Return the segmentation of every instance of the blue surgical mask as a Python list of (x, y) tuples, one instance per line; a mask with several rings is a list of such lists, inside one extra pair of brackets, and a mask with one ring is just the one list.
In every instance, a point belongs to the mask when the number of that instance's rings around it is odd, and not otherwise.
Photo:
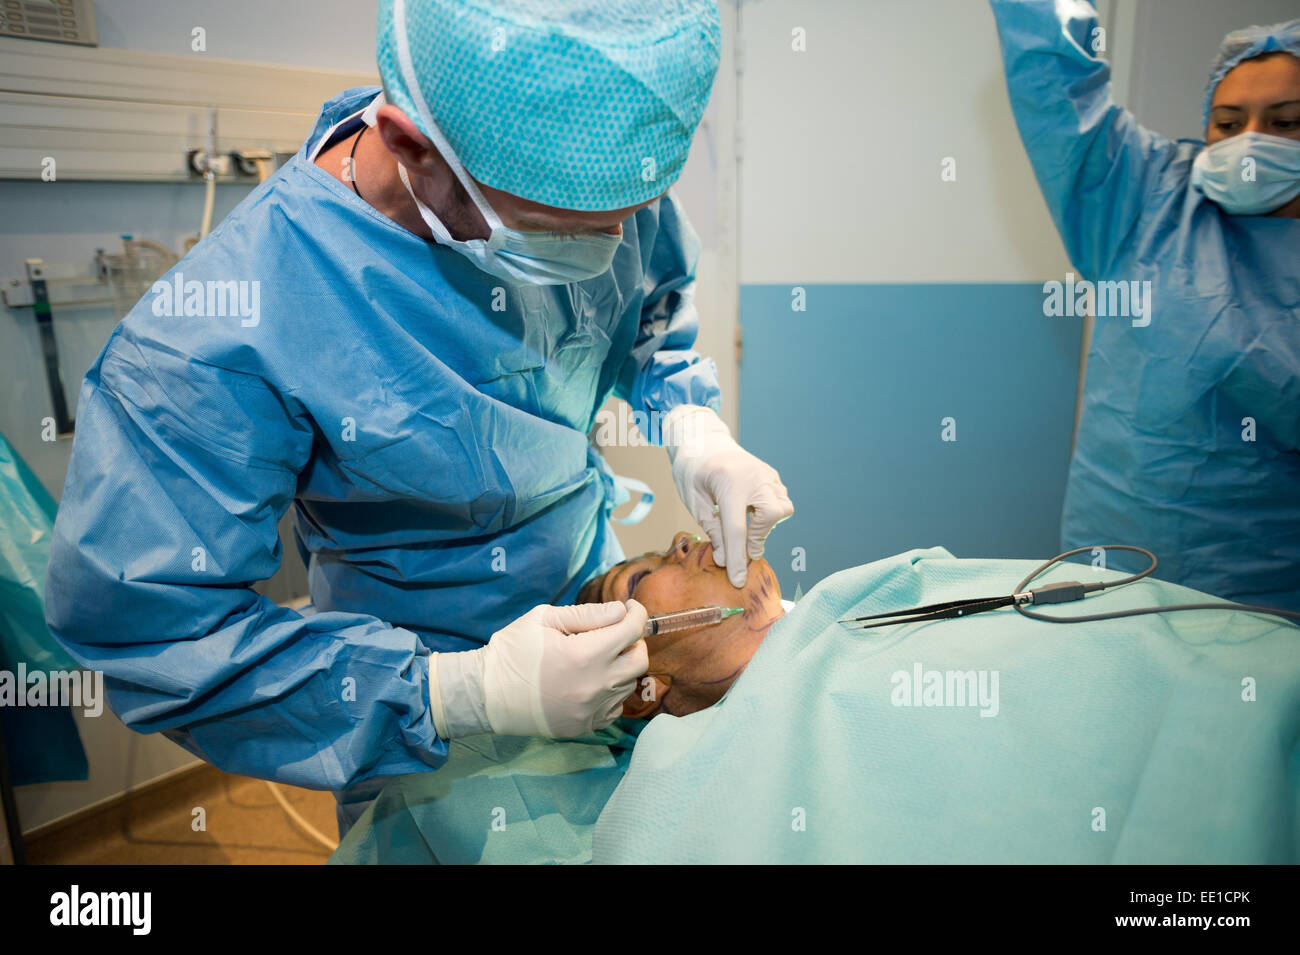
[(1202, 150), (1194, 161), (1191, 184), (1226, 212), (1235, 215), (1262, 215), (1275, 211), (1300, 194), (1300, 141), (1256, 132), (1247, 132), (1235, 135)]
[(422, 217), (440, 243), (467, 257), (479, 268), (513, 285), (546, 285), (567, 284), (592, 278), (608, 271), (622, 239), (621, 228), (619, 234), (581, 234), (572, 236), (555, 233), (532, 233), (506, 228), (445, 141), (435, 136), (435, 144), (489, 226), (490, 234), (488, 239), (456, 240), (438, 217), (413, 191), (405, 168), (398, 162), (399, 174)]

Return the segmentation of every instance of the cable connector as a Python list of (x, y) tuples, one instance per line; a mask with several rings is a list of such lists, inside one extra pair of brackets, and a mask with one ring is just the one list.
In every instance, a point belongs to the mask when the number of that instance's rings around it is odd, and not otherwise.
[(1087, 592), (1084, 584), (1076, 581), (1070, 581), (1046, 585), (1028, 592), (1032, 603), (1037, 605), (1046, 604), (1056, 604), (1077, 601), (1083, 599)]

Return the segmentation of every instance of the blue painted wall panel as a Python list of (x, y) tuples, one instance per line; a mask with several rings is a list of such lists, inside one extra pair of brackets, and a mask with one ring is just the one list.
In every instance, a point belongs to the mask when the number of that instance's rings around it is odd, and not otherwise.
[[(1045, 318), (1041, 284), (806, 285), (807, 311), (791, 311), (791, 286), (746, 285), (740, 290), (744, 346), (740, 375), (741, 439), (746, 447), (781, 471), (797, 513), (772, 533), (766, 550), (789, 598), (799, 584), (805, 591), (828, 573), (916, 547), (943, 545), (959, 557), (1047, 557), (1059, 551), (1059, 525), (1072, 433), (1082, 328), (1079, 319)], [(807, 571), (792, 571), (791, 551), (806, 548)], [(955, 418), (956, 441), (941, 440), (945, 417)]]

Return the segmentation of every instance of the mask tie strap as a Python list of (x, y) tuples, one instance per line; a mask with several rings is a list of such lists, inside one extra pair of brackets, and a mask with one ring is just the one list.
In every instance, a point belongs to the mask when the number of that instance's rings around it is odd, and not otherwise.
[(411, 59), (406, 27), (404, 0), (395, 0), (393, 7), (393, 26), (399, 63), (407, 89), (433, 143), (467, 192), (484, 218), (489, 228), (491, 237), (495, 237), (503, 227), (502, 221), (482, 195), (476, 184), (457, 156), (432, 116), (418, 83)]

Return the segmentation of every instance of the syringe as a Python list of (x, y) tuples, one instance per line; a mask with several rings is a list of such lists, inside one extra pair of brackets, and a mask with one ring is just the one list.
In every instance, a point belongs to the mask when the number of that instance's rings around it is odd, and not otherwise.
[(726, 608), (715, 605), (654, 615), (648, 618), (641, 635), (646, 637), (716, 624), (733, 615), (743, 613), (743, 608)]

